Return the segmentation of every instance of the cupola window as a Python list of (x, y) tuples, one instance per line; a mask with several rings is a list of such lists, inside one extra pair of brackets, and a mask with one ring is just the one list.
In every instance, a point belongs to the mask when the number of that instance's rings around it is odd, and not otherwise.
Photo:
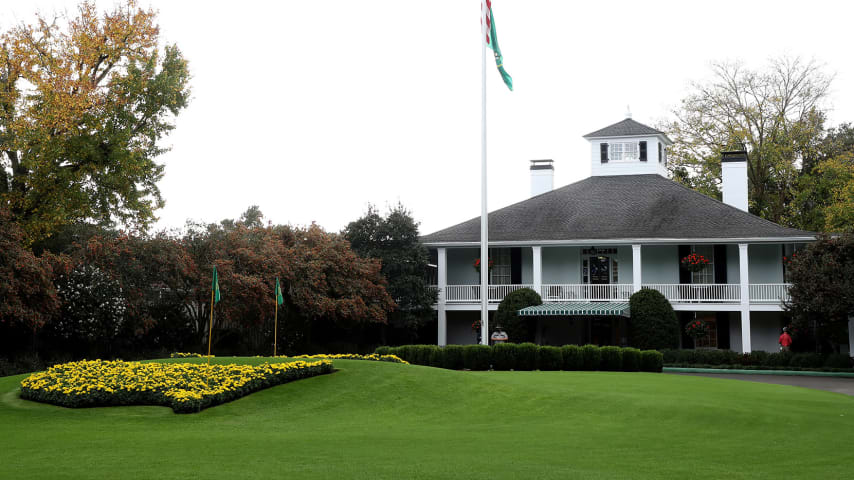
[(637, 142), (614, 142), (609, 144), (609, 160), (614, 162), (638, 160), (639, 156), (639, 148)]

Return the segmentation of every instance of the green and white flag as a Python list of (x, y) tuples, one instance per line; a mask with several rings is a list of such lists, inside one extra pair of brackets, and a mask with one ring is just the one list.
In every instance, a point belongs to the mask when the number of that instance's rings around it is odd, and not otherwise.
[(216, 266), (213, 267), (212, 290), (212, 296), (214, 304), (220, 302), (221, 296), (218, 281), (218, 276)]
[(282, 305), (283, 303), (283, 297), (278, 277), (277, 276), (276, 281), (275, 289), (276, 303), (278, 305)]
[(506, 71), (503, 65), (503, 57), (500, 50), (497, 38), (496, 28), (490, 0), (485, 0), (485, 4), (482, 2), (482, 9), (483, 11), (481, 23), (483, 24), (484, 18), (486, 24), (483, 30), (484, 35), (484, 40), (489, 48), (493, 50), (498, 70), (501, 75), (504, 82), (511, 91), (513, 90), (513, 82), (511, 77)]

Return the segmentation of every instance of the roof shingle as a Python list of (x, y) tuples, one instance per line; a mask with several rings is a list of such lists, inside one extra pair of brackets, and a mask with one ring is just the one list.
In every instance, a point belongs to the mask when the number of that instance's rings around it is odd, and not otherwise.
[(630, 118), (626, 119), (583, 136), (583, 138), (592, 138), (611, 137), (628, 136), (651, 135), (661, 135), (667, 137), (663, 132), (638, 122)]

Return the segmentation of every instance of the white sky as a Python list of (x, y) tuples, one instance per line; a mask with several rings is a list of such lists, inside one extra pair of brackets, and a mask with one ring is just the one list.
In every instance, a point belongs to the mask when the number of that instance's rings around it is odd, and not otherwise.
[[(307, 224), (313, 221), (334, 232), (361, 215), (369, 202), (384, 207), (400, 200), (421, 223), (421, 233), (429, 233), (479, 215), (481, 98), (480, 0), (168, 1), (149, 1), (159, 12), (162, 38), (179, 46), (190, 63), (193, 93), (192, 105), (179, 116), (176, 130), (166, 140), (173, 150), (158, 159), (167, 166), (160, 185), (166, 204), (157, 227), (181, 227), (188, 218), (210, 222), (236, 217), (254, 203), (275, 223)], [(602, 1), (494, 0), (493, 7), (505, 64), (515, 83), (512, 94), (504, 87), (491, 59), (487, 66), (488, 112), (489, 210), (494, 210), (529, 197), (529, 159), (555, 159), (555, 187), (586, 178), (590, 172), (588, 143), (580, 136), (623, 119), (628, 104), (635, 120), (651, 125), (664, 118), (686, 93), (689, 83), (708, 76), (710, 61), (742, 59), (747, 66), (762, 67), (769, 57), (785, 54), (817, 58), (834, 74), (830, 124), (854, 120), (854, 57), (851, 53), (851, 7), (845, 2), (805, 1)], [(76, 0), (0, 0), (0, 26), (32, 19), (34, 11), (75, 10)], [(111, 7), (114, 1), (98, 1), (99, 8)]]

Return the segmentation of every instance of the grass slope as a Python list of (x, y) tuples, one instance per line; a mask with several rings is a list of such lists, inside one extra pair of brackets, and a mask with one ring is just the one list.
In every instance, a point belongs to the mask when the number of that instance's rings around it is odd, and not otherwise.
[[(0, 478), (182, 479), (195, 478), (586, 478), (846, 478), (854, 464), (854, 397), (793, 387), (696, 377), (655, 374), (591, 372), (461, 372), (377, 362), (335, 360), (338, 372), (275, 387), (193, 415), (178, 415), (163, 407), (123, 407), (69, 409), (19, 400), (15, 389), (23, 376), (0, 378)], [(262, 363), (258, 358), (215, 359), (219, 362)]]

